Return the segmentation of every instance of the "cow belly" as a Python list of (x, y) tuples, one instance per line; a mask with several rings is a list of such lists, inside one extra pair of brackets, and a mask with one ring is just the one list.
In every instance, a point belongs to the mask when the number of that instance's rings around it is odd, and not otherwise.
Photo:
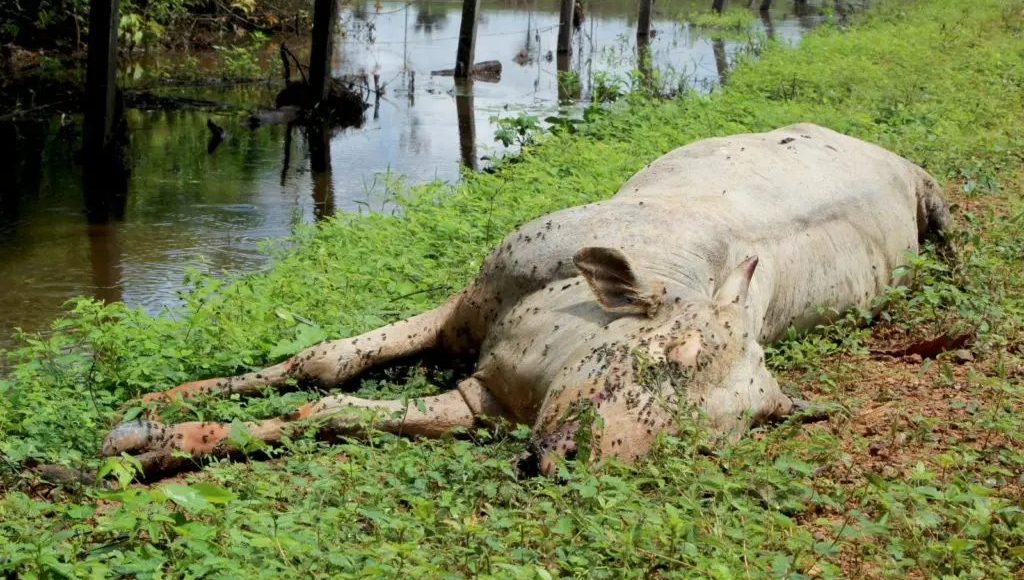
[(763, 327), (760, 332), (761, 342), (772, 342), (784, 336), (790, 327), (803, 331), (830, 320), (830, 314), (855, 308), (870, 309), (884, 289), (892, 284), (895, 269), (907, 263), (907, 255), (918, 250), (915, 223), (910, 219), (908, 224), (890, 229), (887, 236), (872, 235), (856, 225), (856, 220), (840, 221), (823, 224), (780, 241), (763, 250), (763, 266), (758, 273), (767, 282), (758, 289), (767, 293)]

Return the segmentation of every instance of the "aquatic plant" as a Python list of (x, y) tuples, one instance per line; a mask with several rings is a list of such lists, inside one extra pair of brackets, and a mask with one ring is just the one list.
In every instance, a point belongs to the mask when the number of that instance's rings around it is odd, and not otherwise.
[(744, 32), (750, 30), (756, 21), (756, 17), (752, 11), (739, 8), (732, 8), (720, 13), (710, 11), (693, 13), (684, 15), (683, 19), (698, 29), (721, 31)]

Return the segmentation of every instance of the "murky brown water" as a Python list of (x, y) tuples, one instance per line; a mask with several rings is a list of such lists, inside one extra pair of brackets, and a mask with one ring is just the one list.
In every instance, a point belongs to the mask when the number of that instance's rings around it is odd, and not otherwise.
[[(43, 125), (0, 126), (7, 174), (0, 186), (0, 344), (7, 344), (16, 326), (31, 332), (45, 329), (67, 299), (80, 294), (121, 301), (154, 312), (173, 307), (188, 269), (218, 275), (255, 270), (266, 265), (260, 242), (287, 237), (296, 223), (308, 223), (335, 212), (390, 211), (388, 198), (399, 176), (407, 183), (459, 179), (462, 163), (484, 164), (479, 157), (502, 153), (494, 138), (493, 116), (572, 114), (578, 105), (558, 105), (557, 59), (547, 57), (555, 46), (558, 16), (556, 0), (483, 1), (476, 60), (500, 60), (504, 68), (499, 83), (475, 82), (471, 88), (457, 87), (451, 77), (431, 77), (430, 71), (453, 66), (461, 9), (461, 2), (381, 3), (379, 13), (370, 5), (341, 15), (349, 32), (337, 46), (335, 73), (378, 73), (388, 89), (361, 128), (334, 131), (329, 140), (330, 172), (311, 172), (308, 145), (302, 131), (277, 126), (251, 131), (243, 127), (244, 115), (203, 112), (128, 112), (133, 170), (124, 218), (92, 226), (85, 219), (80, 170), (73, 161), (80, 145), (80, 118), (54, 119)], [(654, 63), (675, 85), (708, 88), (718, 81), (727, 63), (749, 42), (707, 38), (682, 23), (677, 14), (707, 2), (658, 2), (651, 50)], [(627, 81), (635, 65), (636, 2), (625, 0), (591, 0), (569, 67), (580, 76), (580, 101), (589, 99), (599, 76)], [(791, 1), (781, 1), (771, 13), (771, 22), (757, 21), (754, 29), (794, 43), (821, 19), (815, 9), (797, 10)], [(165, 92), (264, 107), (272, 105), (273, 89), (246, 87)], [(212, 154), (207, 154), (207, 118), (225, 126), (231, 137)]]

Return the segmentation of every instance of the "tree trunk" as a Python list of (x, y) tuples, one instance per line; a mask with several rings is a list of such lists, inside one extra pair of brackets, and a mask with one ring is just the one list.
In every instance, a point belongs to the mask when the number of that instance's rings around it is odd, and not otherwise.
[(101, 155), (111, 144), (115, 119), (115, 102), (117, 58), (117, 40), (119, 17), (119, 0), (92, 0), (90, 9), (84, 131), (85, 155), (90, 156)]
[(463, 7), (458, 44), (456, 62), (454, 72), (456, 78), (467, 78), (471, 75), (474, 62), (475, 44), (480, 0), (463, 0)]
[(643, 37), (649, 38), (651, 29), (651, 21), (652, 17), (654, 0), (640, 0), (640, 4), (638, 20), (637, 36), (638, 38)]
[(571, 44), (573, 32), (573, 18), (575, 6), (575, 0), (561, 0), (559, 28), (557, 43), (557, 52), (560, 54), (567, 54), (571, 53)]
[(311, 105), (315, 105), (324, 101), (328, 96), (332, 71), (333, 43), (333, 33), (338, 14), (337, 9), (337, 0), (316, 0), (314, 7), (314, 17), (309, 75)]

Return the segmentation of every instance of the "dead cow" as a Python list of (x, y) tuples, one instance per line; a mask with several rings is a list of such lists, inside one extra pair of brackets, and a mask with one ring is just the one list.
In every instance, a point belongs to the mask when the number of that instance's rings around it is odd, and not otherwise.
[[(339, 387), (372, 367), (432, 349), (455, 356), (478, 355), (475, 371), (452, 391), (415, 402), (365, 400), (339, 394), (305, 405), (291, 415), (247, 425), (253, 437), (274, 443), (291, 422), (319, 418), (333, 433), (348, 433), (362, 425), (366, 409), (380, 412), (375, 426), (395, 433), (431, 437), (472, 426), (484, 415), (532, 425), (534, 434), (523, 466), (551, 474), (557, 457), (576, 453), (576, 436), (588, 429), (594, 456), (631, 462), (647, 454), (658, 433), (673, 431), (679, 406), (689, 404), (703, 411), (713, 432), (734, 438), (753, 425), (791, 413), (794, 406), (766, 368), (762, 345), (779, 339), (789, 328), (808, 329), (823, 321), (822, 309), (869, 308), (926, 234), (942, 235), (949, 214), (936, 183), (922, 168), (876, 146), (806, 123), (769, 132), (703, 140), (666, 154), (630, 179), (613, 199), (557, 212), (523, 225), (490, 254), (474, 282), (439, 308), (359, 336), (320, 344), (259, 372), (193, 382), (144, 397), (150, 402), (197, 395), (249, 394), (299, 381)], [(194, 422), (165, 426), (153, 421), (135, 421), (117, 426), (104, 443), (103, 454), (137, 453), (152, 473), (180, 463), (178, 449), (194, 456), (229, 454), (228, 424)]]

